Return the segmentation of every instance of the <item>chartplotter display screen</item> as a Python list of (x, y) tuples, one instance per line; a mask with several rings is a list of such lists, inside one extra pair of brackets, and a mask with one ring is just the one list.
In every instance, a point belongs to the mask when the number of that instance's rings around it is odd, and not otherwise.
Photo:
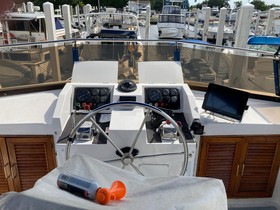
[(274, 59), (273, 61), (274, 69), (274, 78), (275, 90), (275, 94), (279, 96), (280, 96), (280, 72), (279, 70), (280, 64), (279, 60)]
[(241, 121), (243, 114), (245, 109), (247, 109), (247, 103), (249, 95), (247, 92), (242, 91), (235, 89), (212, 83), (210, 83), (206, 92), (202, 107), (204, 110), (224, 116), (235, 119), (236, 120)]

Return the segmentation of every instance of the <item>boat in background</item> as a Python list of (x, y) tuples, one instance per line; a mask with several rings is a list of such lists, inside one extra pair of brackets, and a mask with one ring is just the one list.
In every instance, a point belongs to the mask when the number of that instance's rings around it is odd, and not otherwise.
[[(217, 20), (212, 20), (209, 22), (209, 26), (207, 32), (207, 39), (212, 40), (216, 40), (218, 31), (219, 21)], [(234, 40), (234, 30), (233, 26), (226, 25), (224, 26), (223, 39), (226, 40)], [(198, 35), (202, 36), (203, 34), (203, 28), (198, 28)]]
[(138, 16), (139, 27), (140, 26), (146, 26), (146, 10), (144, 10), (140, 12)]
[(85, 15), (86, 30), (86, 34), (81, 36), (88, 38), (116, 38), (141, 39), (138, 20), (137, 16), (132, 13), (128, 12), (117, 12), (115, 8), (106, 8), (105, 12), (93, 12)]
[(219, 12), (219, 7), (217, 6), (213, 6), (211, 9), (211, 14), (212, 16), (216, 16), (220, 11)]
[[(12, 44), (30, 42), (37, 42), (44, 41), (48, 40), (46, 29), (45, 14), (46, 13), (42, 12), (38, 6), (33, 6), (33, 11), (28, 12), (23, 10), (19, 8), (17, 12), (8, 11), (3, 14), (0, 19), (2, 24), (2, 32), (1, 36), (3, 40), (4, 44)], [(55, 19), (55, 31), (57, 39), (65, 39), (65, 30), (62, 22), (61, 21), (61, 15), (56, 14), (54, 17)], [(80, 36), (79, 30), (72, 28), (72, 37), (75, 38), (81, 37)]]
[(181, 7), (177, 5), (164, 5), (162, 9), (162, 14), (161, 12), (158, 16), (157, 28), (158, 26), (158, 38), (164, 38), (169, 39), (167, 38), (176, 39), (181, 39), (185, 37), (186, 33), (186, 14), (183, 13)]
[(278, 8), (280, 7), (276, 8), (276, 12), (274, 20), (274, 32), (275, 36), (278, 36), (279, 38), (280, 34), (280, 8)]

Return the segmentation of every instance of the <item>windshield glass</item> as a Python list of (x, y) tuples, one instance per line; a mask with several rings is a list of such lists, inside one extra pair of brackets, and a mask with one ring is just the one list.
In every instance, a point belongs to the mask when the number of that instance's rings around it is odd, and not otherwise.
[[(0, 58), (0, 80), (1, 90), (14, 89), (23, 89), (26, 87), (34, 87), (40, 85), (48, 85), (54, 83), (71, 81), (72, 70), (75, 60), (83, 61), (98, 60), (118, 61), (118, 79), (120, 80), (125, 78), (132, 79), (138, 82), (138, 63), (144, 61), (161, 61), (174, 60), (180, 62), (185, 83), (206, 87), (210, 83), (215, 83), (227, 86), (274, 94), (275, 90), (272, 56), (263, 56), (265, 52), (259, 51), (238, 49), (230, 47), (229, 48), (212, 45), (198, 44), (186, 41), (154, 40), (136, 41), (128, 40), (74, 39), (52, 42), (44, 42), (31, 44), (11, 45), (4, 45), (0, 46), (1, 57)], [(264, 55), (269, 55), (267, 51)]]

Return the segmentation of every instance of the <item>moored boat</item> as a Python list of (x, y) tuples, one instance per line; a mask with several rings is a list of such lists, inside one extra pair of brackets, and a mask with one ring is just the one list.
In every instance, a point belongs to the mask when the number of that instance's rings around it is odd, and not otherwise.
[(186, 15), (181, 11), (181, 7), (177, 5), (164, 5), (162, 11), (163, 12), (158, 15), (158, 20), (157, 24), (158, 30), (158, 37), (161, 38), (165, 38), (169, 39), (173, 38), (177, 39), (181, 39), (185, 37), (186, 29)]
[(124, 38), (137, 39), (141, 39), (139, 28), (138, 18), (134, 14), (127, 12), (117, 12), (115, 8), (106, 8), (106, 11), (102, 12), (94, 12), (90, 13), (85, 16), (86, 28), (86, 33), (85, 37), (90, 38)]
[[(49, 38), (47, 35), (47, 29), (46, 16), (44, 12), (40, 11), (40, 8), (32, 5), (32, 9), (29, 11), (25, 11), (21, 9), (18, 9), (18, 12), (12, 11), (7, 11), (1, 15), (0, 20), (2, 25), (2, 29), (1, 36), (4, 40), (3, 39), (4, 44), (12, 44), (28, 42), (37, 42), (49, 40)], [(65, 29), (61, 21), (61, 15), (54, 15), (55, 33), (55, 39), (65, 39)], [(81, 36), (78, 30), (73, 28), (71, 31), (71, 35), (73, 38)]]

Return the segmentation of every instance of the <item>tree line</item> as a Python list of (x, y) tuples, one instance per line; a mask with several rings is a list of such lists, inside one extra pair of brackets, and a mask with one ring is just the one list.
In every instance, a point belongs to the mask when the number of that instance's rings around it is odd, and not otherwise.
[[(206, 0), (202, 2), (192, 6), (192, 7), (199, 8), (201, 9), (204, 5), (208, 5), (207, 6), (212, 8), (214, 6), (218, 6), (219, 8), (224, 7), (228, 8), (230, 7), (229, 2), (229, 0)], [(254, 9), (264, 11), (268, 10), (271, 8), (279, 6), (280, 5), (271, 4), (273, 5), (268, 5), (262, 0), (254, 0), (250, 1), (250, 4), (254, 5)], [(240, 8), (242, 5), (242, 1), (240, 0), (238, 0), (234, 2), (234, 8)]]

